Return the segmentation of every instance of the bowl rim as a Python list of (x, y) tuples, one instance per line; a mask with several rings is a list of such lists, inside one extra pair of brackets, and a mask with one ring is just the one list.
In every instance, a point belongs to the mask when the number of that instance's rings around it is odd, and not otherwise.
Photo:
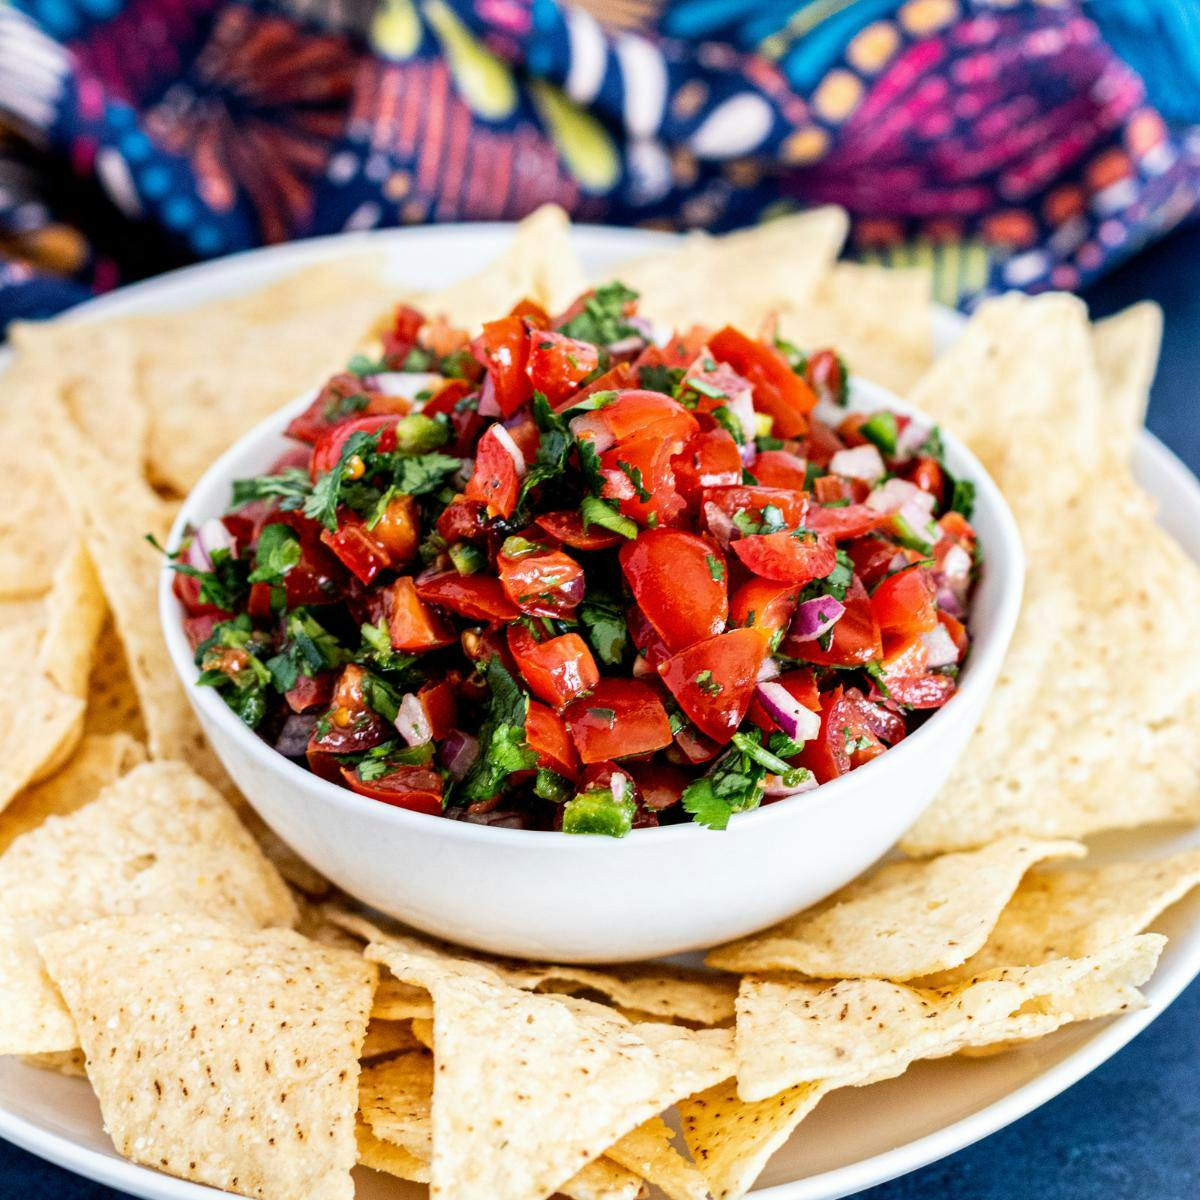
[[(954, 715), (974, 699), (986, 704), (1017, 624), (1023, 595), (1026, 561), (1018, 526), (1001, 491), (975, 455), (956, 435), (940, 427), (947, 460), (954, 472), (976, 484), (975, 505), (991, 514), (999, 536), (984, 548), (984, 570), (1002, 571), (996, 612), (987, 627), (973, 630), (971, 655), (954, 696), (902, 742), (864, 765), (807, 793), (732, 816), (727, 831), (713, 831), (694, 822), (632, 830), (622, 838), (604, 838), (606, 844), (643, 847), (652, 837), (657, 846), (785, 821), (820, 800), (826, 802), (883, 779), (883, 771), (898, 769), (928, 748), (945, 725), (945, 714)], [(436, 821), (448, 838), (471, 842), (482, 839), (494, 845), (582, 853), (602, 836), (585, 837), (554, 831), (492, 827), (409, 810), (382, 803), (322, 779), (276, 751), (235, 715), (214, 689), (195, 686), (198, 670), (183, 628), (183, 610), (172, 588), (175, 573), (164, 559), (158, 583), (159, 620), (175, 673), (202, 722), (211, 721), (266, 771), (349, 814), (370, 815), (404, 829), (433, 833)], [(199, 496), (222, 486), (228, 495), (232, 481), (245, 472), (234, 465), (254, 445), (283, 435), (288, 421), (307, 407), (316, 393), (315, 387), (283, 406), (248, 430), (207, 468), (180, 505), (168, 536), (167, 548), (177, 547), (186, 529), (222, 513), (200, 510)], [(939, 424), (887, 388), (861, 376), (850, 375), (848, 412), (882, 406), (933, 425)]]

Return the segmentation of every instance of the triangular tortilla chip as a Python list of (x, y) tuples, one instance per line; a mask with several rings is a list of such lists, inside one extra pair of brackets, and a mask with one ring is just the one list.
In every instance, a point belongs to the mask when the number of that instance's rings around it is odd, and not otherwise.
[(763, 932), (709, 951), (708, 965), (740, 972), (789, 970), (820, 978), (864, 977), (905, 980), (961, 963), (983, 945), (1024, 874), (1037, 861), (1053, 857), (1081, 857), (1085, 851), (1079, 843), (1006, 838), (978, 851), (946, 855), (926, 861), (894, 861), (846, 887), (813, 910), (802, 912)]
[(122, 1156), (182, 1178), (272, 1200), (352, 1200), (358, 1055), (367, 1019), (376, 968), (348, 952), (322, 947), (286, 930), (248, 931), (194, 916), (143, 915), (96, 922), (42, 937), (38, 947), (79, 1028), (90, 1080), (99, 1100), (106, 1129)]
[(1123, 941), (1094, 955), (1076, 959), (1057, 959), (1039, 966), (996, 969), (956, 989), (921, 989), (881, 980), (843, 980), (833, 984), (750, 977), (743, 979), (738, 1001), (737, 1047), (739, 1096), (748, 1101), (764, 1100), (795, 1084), (819, 1081), (829, 1086), (858, 1085), (900, 1074), (915, 1060), (953, 1054), (966, 1047), (1044, 1035), (1064, 1024), (1141, 1005), (1137, 987), (1151, 975), (1166, 938), (1148, 934)]
[(670, 1200), (707, 1200), (708, 1188), (704, 1175), (674, 1148), (674, 1131), (660, 1117), (654, 1117), (624, 1136), (607, 1149), (605, 1157), (628, 1169), (664, 1194)]
[(1142, 301), (1092, 325), (1092, 343), (1108, 416), (1107, 429), (1124, 451), (1125, 459), (1131, 455), (1135, 439), (1144, 424), (1150, 391), (1158, 363), (1163, 331), (1163, 311), (1154, 301)]
[(102, 627), (97, 640), (92, 672), (89, 678), (84, 728), (85, 734), (106, 735), (124, 733), (145, 744), (146, 731), (137, 694), (130, 675), (124, 649), (110, 615)]
[(222, 798), (181, 763), (153, 763), (140, 766), (103, 791), (96, 800), (69, 816), (48, 818), (41, 826), (15, 840), (0, 860), (0, 1054), (66, 1050), (78, 1045), (75, 1027), (44, 972), (33, 943), (41, 934), (98, 918), (125, 913), (198, 912), (250, 927), (292, 924), (296, 909), (285, 886)]
[(418, 1017), (432, 1019), (433, 1011), (432, 999), (425, 989), (406, 984), (386, 975), (380, 981), (373, 1000), (372, 1013), (373, 1019), (403, 1020)]
[(401, 1147), (382, 1140), (375, 1136), (367, 1125), (360, 1121), (355, 1129), (359, 1163), (372, 1169), (414, 1182), (429, 1183), (429, 1161), (420, 1159)]

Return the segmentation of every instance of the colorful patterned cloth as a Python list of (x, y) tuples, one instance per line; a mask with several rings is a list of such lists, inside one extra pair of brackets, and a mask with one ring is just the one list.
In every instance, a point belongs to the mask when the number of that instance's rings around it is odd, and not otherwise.
[(1200, 36), (1200, 5), (1188, 0), (513, 0), (19, 0), (0, 14), (0, 321), (55, 312), (95, 292), (183, 263), (281, 240), (392, 224), (518, 218), (544, 201), (558, 201), (581, 220), (721, 230), (822, 201), (843, 204), (854, 217), (850, 252), (861, 259), (930, 265), (941, 298), (966, 305), (998, 288), (1076, 288), (1196, 211), (1200, 176)]

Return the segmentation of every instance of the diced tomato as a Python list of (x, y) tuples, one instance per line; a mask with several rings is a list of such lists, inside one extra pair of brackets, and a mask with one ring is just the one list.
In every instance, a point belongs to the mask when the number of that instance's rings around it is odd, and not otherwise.
[(944, 533), (964, 544), (964, 548), (970, 548), (974, 546), (976, 536), (973, 528), (965, 517), (957, 511), (951, 511), (944, 514), (937, 522)]
[(939, 506), (944, 502), (945, 492), (945, 474), (937, 460), (931, 457), (925, 456), (917, 459), (907, 473), (907, 477), (920, 489), (934, 496)]
[(860, 412), (854, 412), (846, 415), (839, 424), (837, 428), (837, 433), (847, 447), (855, 447), (867, 444), (868, 440), (861, 432), (861, 428), (866, 422), (871, 414)]
[(661, 440), (678, 440), (681, 444), (698, 432), (699, 427), (695, 416), (674, 399), (660, 392), (638, 389), (618, 391), (616, 399), (586, 415), (582, 425), (583, 432), (579, 436), (607, 435), (608, 439), (619, 443), (638, 436), (652, 435)]
[(422, 411), (426, 416), (452, 415), (459, 402), (475, 390), (470, 381), (459, 378), (447, 380), (436, 392), (425, 401)]
[(473, 473), (464, 493), (467, 499), (484, 503), (492, 515), (508, 517), (515, 509), (519, 495), (520, 479), (515, 461), (495, 431), (496, 426), (491, 426), (478, 441)]
[[(656, 673), (657, 667), (671, 655), (671, 651), (648, 620), (636, 603), (627, 610), (626, 620), (631, 639), (640, 652), (639, 659)], [(634, 673), (638, 673), (640, 669), (635, 662)]]
[(731, 365), (742, 376), (753, 384), (755, 408), (771, 417), (773, 422), (772, 431), (775, 436), (790, 438), (803, 435), (809, 426), (805, 416), (815, 405), (816, 397), (809, 384), (794, 373), (781, 353), (772, 347), (750, 338), (729, 325), (710, 338), (709, 345), (716, 359)]
[(334, 375), (328, 380), (307, 408), (290, 422), (286, 430), (288, 435), (310, 444), (316, 443), (325, 432), (340, 423), (354, 417), (367, 408), (368, 394), (362, 378), (348, 371)]
[(790, 657), (826, 666), (855, 666), (879, 659), (883, 653), (880, 632), (871, 611), (870, 599), (860, 581), (855, 578), (844, 599), (845, 611), (833, 627), (831, 640), (828, 649), (822, 649), (819, 639), (800, 641), (787, 636), (783, 643), (783, 651)]
[(334, 670), (321, 670), (310, 676), (302, 672), (298, 674), (295, 685), (285, 693), (285, 699), (292, 712), (301, 713), (329, 707), (332, 698), (337, 674)]
[(797, 455), (785, 450), (769, 450), (758, 453), (753, 464), (752, 472), (762, 486), (794, 490), (800, 492), (805, 490), (807, 475), (805, 460)]
[(837, 404), (845, 403), (847, 380), (844, 366), (838, 354), (829, 348), (816, 351), (809, 357), (806, 368), (806, 378), (815, 395), (819, 398)]
[(759, 670), (767, 653), (768, 639), (764, 632), (756, 628), (741, 628), (702, 640), (677, 653), (660, 667), (660, 676), (686, 714), (702, 732), (719, 741), (727, 741), (744, 719), (752, 700)]
[(406, 576), (395, 580), (387, 590), (386, 610), (391, 643), (394, 649), (406, 652), (418, 652), (449, 645), (455, 641), (455, 633), (440, 616), (422, 601), (411, 578)]
[[(851, 504), (828, 508), (825, 504), (814, 504), (809, 509), (806, 522), (808, 527), (823, 532), (836, 541), (844, 541), (859, 537), (887, 523), (889, 518), (864, 504)], [(818, 479), (818, 485), (824, 480)]]
[(742, 477), (742, 466), (739, 447), (727, 430), (720, 427), (695, 434), (686, 444), (682, 451), (671, 460), (676, 489), (692, 508), (700, 503), (704, 488), (716, 488), (739, 484)]
[(401, 369), (411, 350), (416, 346), (419, 333), (425, 322), (424, 315), (410, 306), (401, 304), (396, 307), (391, 326), (382, 335), (384, 354), (389, 366), (395, 369)]
[(356, 433), (379, 434), (377, 445), (378, 451), (386, 453), (394, 450), (396, 446), (395, 428), (400, 419), (398, 415), (366, 415), (342, 422), (321, 435), (314, 446), (310, 467), (310, 475), (314, 481), (337, 465), (346, 442)]
[(185, 617), (182, 623), (189, 645), (194, 652), (202, 642), (206, 641), (212, 634), (215, 627), (223, 621), (229, 618), (230, 614), (214, 608), (211, 612), (207, 612), (197, 615)]
[(359, 794), (392, 806), (440, 817), (442, 810), (442, 776), (434, 769), (400, 764), (386, 774), (368, 781), (362, 780), (357, 767), (343, 766), (341, 775), (350, 789)]
[(554, 539), (574, 549), (585, 550), (599, 550), (611, 548), (622, 543), (625, 539), (619, 534), (610, 532), (598, 526), (584, 527), (579, 510), (564, 510), (541, 514), (535, 518), (535, 523)]
[(909, 677), (925, 674), (928, 666), (928, 651), (920, 633), (902, 634), (883, 632), (883, 653), (881, 661), (882, 670), (885, 677)]
[(583, 380), (600, 365), (599, 350), (595, 345), (577, 340), (557, 332), (539, 330), (531, 334), (526, 370), (533, 389), (544, 393), (552, 407), (578, 390)]
[(454, 434), (454, 441), (446, 447), (446, 452), (461, 457), (467, 457), (473, 453), (477, 439), (485, 421), (478, 411), (477, 397), (468, 402), (467, 398), (477, 389), (473, 383), (460, 379), (451, 379), (425, 404), (422, 412), (428, 416), (446, 415)]
[(417, 698), (421, 704), (430, 727), (432, 738), (435, 742), (443, 740), (457, 725), (457, 704), (455, 690), (455, 685), (459, 677), (456, 671), (449, 677), (444, 677), (436, 681), (427, 681), (418, 689)]
[(491, 376), (497, 404), (505, 417), (511, 416), (531, 398), (533, 387), (527, 373), (530, 345), (530, 330), (520, 316), (508, 316), (485, 324), (481, 334), (472, 345), (477, 360), (483, 364)]
[(570, 395), (556, 406), (558, 411), (565, 411), (578, 405), (589, 396), (599, 391), (619, 391), (637, 387), (637, 378), (631, 366), (625, 361), (616, 364), (603, 374)]
[(619, 557), (622, 568), (638, 606), (673, 653), (723, 629), (728, 615), (728, 600), (724, 557), (719, 547), (708, 539), (685, 531), (661, 528), (645, 531), (621, 549)]
[(357, 753), (377, 745), (387, 737), (389, 730), (382, 718), (368, 706), (362, 687), (367, 671), (357, 664), (349, 664), (343, 668), (335, 686), (327, 721), (318, 725), (311, 736), (307, 749), (307, 756), (311, 769), (321, 777), (336, 783), (340, 777), (340, 766), (334, 756)]
[(492, 621), (508, 621), (516, 619), (521, 612), (506, 594), (500, 580), (493, 576), (482, 573), (464, 576), (455, 571), (448, 571), (416, 582), (416, 591), (421, 600), (450, 610), (471, 620)]
[(676, 332), (663, 347), (652, 344), (646, 347), (635, 361), (635, 371), (645, 367), (663, 366), (669, 369), (685, 369), (691, 365), (708, 340), (709, 331), (699, 326), (693, 326), (685, 335)]
[[(811, 711), (819, 713), (821, 709), (821, 700), (814, 672), (808, 668), (802, 668), (783, 673), (774, 681), (783, 687), (794, 698)], [(759, 701), (755, 699), (751, 704), (748, 714), (749, 719), (761, 729), (768, 732), (776, 731), (777, 726), (773, 719), (768, 715)]]
[(537, 754), (539, 767), (550, 769), (573, 780), (577, 778), (580, 770), (579, 757), (562, 718), (545, 705), (532, 700), (529, 705), (526, 720), (526, 739), (530, 747)]
[(616, 500), (621, 513), (644, 526), (669, 523), (684, 509), (684, 501), (674, 489), (674, 475), (671, 469), (671, 459), (681, 446), (678, 440), (663, 439), (655, 434), (632, 438), (606, 452), (600, 457), (601, 472), (605, 481), (601, 493), (604, 498)]
[(916, 709), (933, 709), (942, 707), (954, 694), (957, 689), (955, 681), (948, 676), (934, 673), (930, 673), (921, 676), (893, 678), (887, 680), (889, 698), (893, 703)]
[(785, 583), (802, 584), (829, 574), (836, 565), (836, 549), (832, 540), (825, 534), (802, 530), (799, 537), (793, 531), (744, 537), (732, 543), (732, 549), (746, 567), (760, 577)]
[(732, 597), (730, 603), (730, 623), (737, 626), (755, 626), (772, 634), (788, 625), (798, 600), (800, 589), (795, 585), (760, 578), (752, 577), (739, 587)]
[(832, 429), (820, 422), (814, 422), (803, 445), (806, 460), (822, 468), (827, 468), (833, 455), (847, 446)]
[(637, 680), (601, 678), (590, 695), (569, 705), (564, 712), (564, 719), (583, 763), (593, 763), (650, 753), (672, 743), (670, 724), (664, 705), (652, 687)]
[(438, 533), (449, 543), (464, 541), (482, 541), (485, 536), (486, 506), (483, 502), (468, 499), (464, 496), (457, 496), (440, 514), (435, 524)]
[(528, 298), (524, 298), (516, 303), (510, 311), (509, 315), (523, 318), (533, 329), (546, 330), (550, 328), (551, 321), (549, 315), (541, 304)]
[[(818, 737), (807, 742), (796, 761), (813, 772), (819, 783), (826, 783), (881, 754), (886, 748), (874, 728), (882, 718), (876, 707), (866, 700), (854, 689), (844, 693), (842, 687), (838, 686), (825, 695), (823, 703), (821, 729)], [(902, 736), (903, 722), (899, 722)]]
[(519, 671), (532, 692), (539, 698), (556, 709), (560, 709), (594, 687), (599, 678), (599, 673), (589, 647), (577, 633), (568, 633), (539, 642), (523, 624), (513, 623), (507, 629), (508, 644)]
[(739, 485), (740, 486), (705, 489), (703, 496), (705, 508), (711, 503), (732, 520), (742, 510), (757, 523), (763, 522), (763, 509), (770, 507), (778, 509), (786, 528), (794, 529), (806, 523), (807, 501), (804, 493), (793, 490), (759, 486)]
[(640, 794), (641, 802), (646, 808), (657, 812), (671, 807), (680, 801), (683, 791), (691, 781), (691, 776), (678, 767), (663, 763), (640, 763), (632, 765), (630, 769)]
[(352, 573), (364, 584), (370, 584), (379, 573), (391, 565), (391, 559), (387, 550), (374, 534), (356, 514), (346, 510), (339, 512), (337, 530), (322, 530), (321, 540)]
[(390, 501), (370, 531), (375, 540), (383, 546), (389, 557), (389, 566), (400, 569), (415, 557), (420, 543), (419, 511), (416, 499), (409, 495), (398, 495)]
[(528, 615), (556, 617), (571, 614), (583, 599), (585, 582), (582, 567), (572, 558), (560, 550), (514, 557), (501, 554), (497, 560), (500, 581), (509, 600)]
[(870, 597), (872, 614), (882, 632), (904, 635), (913, 635), (930, 631), (938, 625), (934, 586), (929, 573), (924, 567), (914, 565), (893, 573), (877, 585)]
[(848, 486), (850, 481), (840, 476), (829, 474), (817, 477), (813, 482), (813, 493), (817, 501), (823, 505), (839, 505), (852, 499)]
[(966, 653), (969, 647), (969, 636), (964, 624), (948, 613), (939, 610), (937, 614), (938, 620), (946, 629), (958, 651), (960, 661)]

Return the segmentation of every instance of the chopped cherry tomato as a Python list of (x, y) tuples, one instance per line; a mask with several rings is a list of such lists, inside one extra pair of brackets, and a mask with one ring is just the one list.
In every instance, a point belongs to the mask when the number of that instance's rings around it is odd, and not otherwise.
[(400, 764), (384, 775), (365, 781), (361, 778), (358, 767), (344, 766), (340, 771), (348, 787), (354, 792), (396, 807), (437, 816), (442, 813), (442, 776), (434, 769)]
[(936, 459), (929, 457), (922, 457), (917, 459), (906, 476), (919, 488), (934, 496), (939, 506), (944, 502), (945, 492), (945, 473)]
[(770, 416), (773, 422), (772, 431), (775, 436), (789, 438), (802, 436), (808, 429), (806, 415), (816, 404), (816, 396), (807, 382), (794, 373), (781, 353), (770, 346), (752, 339), (728, 325), (711, 338), (709, 345), (716, 359), (730, 364), (741, 375), (753, 384), (756, 409)]
[(804, 453), (807, 461), (823, 469), (827, 469), (830, 461), (834, 454), (847, 447), (834, 431), (820, 422), (813, 422), (804, 443)]
[(870, 598), (872, 614), (881, 631), (907, 635), (931, 631), (938, 625), (934, 586), (928, 570), (918, 565), (914, 565), (891, 574), (877, 585)]
[(684, 370), (692, 364), (701, 350), (708, 341), (709, 331), (699, 326), (694, 326), (687, 333), (681, 334), (676, 332), (663, 347), (652, 344), (646, 347), (635, 361), (635, 371), (643, 368), (661, 366), (671, 369)]
[(660, 811), (672, 807), (680, 801), (683, 791), (691, 781), (689, 774), (678, 767), (663, 763), (640, 763), (631, 766), (631, 772), (640, 794), (641, 804), (653, 811)]
[(528, 298), (524, 298), (516, 303), (510, 311), (509, 315), (522, 318), (532, 327), (539, 330), (546, 330), (550, 328), (551, 322), (549, 315), (541, 304)]
[(822, 707), (821, 729), (817, 738), (806, 742), (803, 750), (795, 761), (812, 771), (819, 783), (826, 783), (881, 754), (886, 748), (873, 728), (879, 719), (874, 706), (853, 689), (846, 693), (840, 685), (826, 695)]
[(205, 641), (211, 636), (216, 626), (229, 618), (230, 614), (221, 610), (213, 609), (213, 611), (183, 618), (183, 626), (186, 636), (193, 653)]
[(754, 694), (758, 672), (767, 653), (768, 638), (760, 629), (744, 628), (717, 635), (696, 643), (676, 654), (659, 668), (661, 677), (687, 715), (702, 732), (719, 741), (727, 741), (745, 717)]
[(836, 565), (836, 548), (828, 535), (807, 530), (794, 531), (744, 537), (734, 542), (731, 549), (751, 572), (764, 578), (792, 584), (803, 584), (829, 574)]
[(597, 346), (551, 331), (536, 331), (530, 335), (530, 345), (526, 370), (533, 389), (543, 393), (553, 407), (578, 390), (584, 379), (600, 365), (600, 354)]
[(801, 491), (806, 490), (807, 468), (805, 460), (797, 455), (785, 450), (769, 450), (758, 454), (753, 463), (752, 472), (762, 486)]
[(416, 592), (422, 600), (446, 609), (472, 620), (491, 621), (508, 621), (516, 619), (521, 612), (507, 596), (500, 581), (493, 576), (482, 574), (464, 576), (455, 571), (448, 571), (416, 582)]
[(416, 556), (420, 541), (419, 511), (416, 499), (409, 495), (398, 495), (389, 502), (370, 531), (371, 535), (386, 550), (391, 568), (401, 568)]
[(513, 557), (502, 554), (497, 558), (497, 567), (504, 592), (521, 611), (529, 615), (554, 617), (571, 614), (583, 599), (585, 582), (582, 567), (572, 558), (560, 550)]
[(382, 718), (368, 706), (362, 688), (367, 671), (357, 664), (349, 664), (343, 668), (335, 686), (327, 721), (318, 724), (308, 743), (307, 756), (311, 769), (320, 776), (333, 782), (339, 782), (340, 766), (334, 756), (356, 753), (369, 749), (386, 739), (389, 731)]
[(684, 502), (675, 490), (671, 459), (680, 447), (677, 440), (665, 440), (654, 434), (633, 438), (605, 452), (600, 459), (601, 473), (605, 480), (601, 496), (617, 501), (620, 512), (646, 527), (668, 523), (684, 508)]
[(449, 543), (464, 541), (482, 541), (485, 537), (486, 506), (482, 501), (468, 499), (464, 496), (457, 496), (440, 514), (435, 524), (438, 533)]
[(670, 724), (665, 707), (652, 687), (637, 680), (601, 678), (589, 697), (575, 701), (564, 710), (564, 719), (583, 763), (595, 763), (649, 753), (666, 746), (672, 742)]
[(440, 616), (425, 604), (418, 594), (413, 580), (409, 577), (401, 577), (392, 583), (386, 593), (387, 618), (391, 642), (394, 649), (406, 652), (418, 652), (448, 645), (455, 641), (455, 634)]
[(943, 611), (938, 611), (937, 616), (939, 623), (943, 625), (951, 638), (958, 652), (960, 661), (966, 653), (969, 646), (969, 638), (965, 626), (953, 616)]
[(285, 693), (285, 699), (292, 712), (299, 713), (328, 708), (333, 696), (337, 676), (334, 670), (322, 670), (311, 676), (302, 672), (298, 674), (295, 685)]
[(603, 550), (619, 545), (625, 540), (620, 534), (610, 532), (598, 526), (584, 527), (581, 515), (577, 510), (565, 510), (541, 514), (535, 518), (535, 523), (554, 539), (574, 549), (587, 550)]
[(594, 393), (604, 391), (620, 391), (637, 387), (637, 378), (631, 366), (626, 361), (616, 364), (602, 375), (570, 395), (556, 407), (558, 411), (564, 411), (577, 406), (585, 399)]
[(732, 597), (730, 603), (730, 621), (733, 625), (758, 627), (772, 634), (788, 625), (799, 598), (800, 589), (795, 585), (756, 577), (752, 577), (739, 587)]
[(538, 766), (552, 770), (573, 780), (578, 777), (580, 769), (579, 757), (562, 718), (546, 706), (532, 700), (529, 705), (526, 720), (526, 739), (530, 747), (538, 755)]
[(350, 372), (342, 372), (329, 379), (306, 409), (289, 423), (286, 430), (288, 435), (313, 445), (331, 428), (365, 411), (369, 397), (362, 378)]
[(677, 440), (682, 443), (699, 431), (695, 416), (674, 399), (659, 392), (637, 389), (619, 391), (615, 399), (602, 407), (584, 415), (576, 426), (578, 436), (602, 437), (606, 442), (620, 442), (639, 436), (652, 435), (659, 440)]
[(322, 530), (321, 540), (354, 575), (364, 584), (370, 584), (379, 573), (391, 565), (391, 557), (382, 543), (357, 515), (347, 510), (339, 510), (337, 530)]
[(887, 523), (890, 518), (863, 504), (849, 504), (831, 508), (820, 502), (809, 507), (806, 521), (807, 527), (823, 532), (836, 541), (843, 541), (859, 537)]
[(539, 642), (523, 624), (515, 623), (509, 625), (507, 633), (509, 647), (519, 671), (529, 687), (537, 697), (559, 710), (594, 687), (599, 678), (599, 673), (589, 647), (578, 634), (568, 633)]
[(394, 450), (396, 446), (395, 428), (400, 418), (395, 415), (368, 415), (345, 421), (322, 434), (314, 446), (310, 468), (311, 477), (314, 481), (337, 465), (346, 442), (356, 433), (379, 434), (377, 447), (380, 452), (386, 453)]
[(739, 484), (742, 477), (742, 465), (738, 445), (726, 429), (718, 427), (695, 435), (686, 443), (682, 451), (671, 460), (676, 489), (691, 508), (700, 503), (704, 489), (724, 487)]
[(644, 673), (656, 673), (657, 667), (671, 655), (671, 651), (648, 620), (640, 608), (635, 603), (627, 610), (626, 617), (627, 625), (632, 641), (639, 651), (639, 661), (634, 663), (634, 674), (638, 675), (641, 670), (639, 663), (644, 663), (647, 669)]
[(491, 514), (507, 518), (515, 509), (519, 495), (520, 479), (516, 462), (496, 431), (500, 427), (492, 425), (478, 441), (473, 474), (464, 492), (467, 499), (485, 503)]
[(879, 659), (883, 655), (880, 632), (872, 614), (870, 600), (862, 584), (856, 579), (848, 590), (844, 601), (845, 611), (833, 627), (831, 640), (827, 649), (822, 648), (820, 639), (802, 641), (786, 636), (782, 649), (789, 656), (800, 660), (828, 666), (855, 666)]
[(494, 388), (496, 401), (504, 417), (511, 416), (531, 398), (533, 388), (526, 370), (530, 347), (530, 332), (524, 320), (518, 316), (509, 316), (484, 324), (481, 335), (473, 344), (474, 355), (490, 374)]
[[(264, 521), (263, 528), (270, 524), (286, 524), (297, 532), (301, 550), (300, 560), (284, 575), (283, 586), (287, 608), (327, 604), (342, 597), (342, 583), (346, 577), (343, 567), (323, 542), (322, 535), (325, 531), (318, 523), (297, 512), (280, 513), (276, 510)], [(250, 616), (265, 618), (271, 616), (271, 586), (265, 583), (252, 584), (249, 605)]]
[(714, 543), (698, 535), (674, 529), (646, 530), (634, 541), (623, 546), (619, 555), (622, 569), (639, 607), (673, 653), (723, 629), (728, 615), (725, 557)]
[(804, 493), (786, 489), (745, 485), (705, 489), (703, 496), (706, 513), (708, 504), (715, 505), (724, 515), (732, 519), (740, 512), (746, 513), (747, 517), (759, 524), (764, 522), (764, 509), (777, 508), (786, 529), (794, 529), (805, 524), (808, 507)]
[(925, 674), (928, 666), (928, 651), (924, 641), (919, 633), (905, 635), (885, 632), (883, 636), (883, 653), (881, 661), (882, 670), (885, 677), (909, 677)]
[(933, 709), (942, 707), (954, 694), (957, 689), (955, 681), (946, 675), (931, 673), (920, 676), (888, 679), (887, 683), (889, 699), (894, 703), (915, 709)]

